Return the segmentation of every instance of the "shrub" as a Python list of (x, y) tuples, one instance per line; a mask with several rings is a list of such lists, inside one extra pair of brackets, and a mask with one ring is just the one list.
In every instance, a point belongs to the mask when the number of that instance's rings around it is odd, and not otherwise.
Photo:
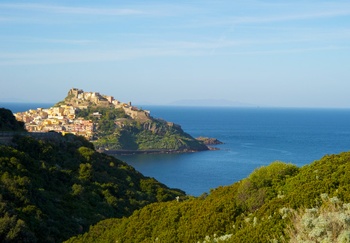
[(302, 210), (296, 213), (292, 221), (293, 225), (289, 228), (290, 242), (339, 242), (345, 243), (346, 242), (350, 242), (350, 204), (345, 204), (335, 197), (329, 198), (323, 193), (321, 197), (323, 201), (321, 207)]

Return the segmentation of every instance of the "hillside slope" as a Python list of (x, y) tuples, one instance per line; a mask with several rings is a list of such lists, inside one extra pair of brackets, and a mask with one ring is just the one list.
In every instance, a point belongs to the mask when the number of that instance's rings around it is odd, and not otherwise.
[(210, 194), (177, 202), (175, 201), (152, 204), (134, 212), (129, 218), (105, 220), (90, 228), (89, 232), (69, 240), (68, 242), (168, 242), (308, 242), (350, 242), (350, 205), (343, 202), (350, 202), (350, 152), (337, 155), (326, 156), (320, 160), (300, 168), (293, 165), (280, 162), (275, 162), (270, 165), (256, 169), (250, 176), (230, 186), (222, 187), (212, 190)]
[(95, 151), (93, 145), (83, 138), (68, 134), (64, 136), (56, 133), (51, 133), (52, 135), (39, 140), (28, 136), (14, 136), (11, 146), (5, 145), (0, 145), (0, 242), (60, 242), (74, 235), (88, 230), (89, 226), (101, 220), (114, 217), (122, 217), (131, 215), (133, 211), (153, 202), (168, 201), (186, 195), (181, 190), (170, 189), (153, 178), (146, 177), (127, 164), (113, 157)]

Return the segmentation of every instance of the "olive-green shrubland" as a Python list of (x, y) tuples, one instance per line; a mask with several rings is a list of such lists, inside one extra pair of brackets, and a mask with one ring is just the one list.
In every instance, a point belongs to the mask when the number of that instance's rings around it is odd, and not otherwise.
[(104, 219), (116, 217), (123, 217), (131, 215), (133, 211), (153, 202), (168, 201), (186, 195), (181, 190), (170, 189), (153, 178), (146, 177), (127, 164), (113, 157), (95, 151), (93, 145), (83, 138), (68, 134), (64, 136), (56, 133), (50, 133), (42, 139), (35, 138), (21, 134), (15, 135), (11, 143), (6, 145), (0, 145), (0, 242), (60, 242), (72, 236), (85, 231), (92, 225)]
[(274, 162), (268, 166), (261, 167), (252, 172), (250, 176), (229, 186), (221, 187), (212, 190), (209, 195), (204, 194), (198, 198), (189, 197), (182, 201), (174, 201), (150, 204), (141, 209), (134, 212), (130, 217), (119, 219), (110, 219), (102, 221), (90, 228), (89, 232), (72, 238), (67, 242), (290, 242), (346, 242), (350, 242), (350, 208), (349, 204), (350, 200), (350, 152), (345, 152), (338, 155), (330, 155), (301, 168), (283, 162)]

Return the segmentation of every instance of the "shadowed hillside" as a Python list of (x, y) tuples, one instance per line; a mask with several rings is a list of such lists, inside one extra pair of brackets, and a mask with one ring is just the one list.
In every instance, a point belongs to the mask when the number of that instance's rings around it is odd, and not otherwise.
[(17, 121), (10, 110), (4, 108), (0, 108), (0, 131), (25, 131), (23, 122)]

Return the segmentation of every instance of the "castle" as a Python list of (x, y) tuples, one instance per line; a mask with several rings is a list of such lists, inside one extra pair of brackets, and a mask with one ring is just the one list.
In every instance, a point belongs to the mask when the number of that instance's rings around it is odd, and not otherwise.
[(128, 116), (129, 116), (133, 119), (141, 121), (146, 121), (150, 119), (150, 112), (145, 110), (141, 110), (136, 107), (132, 106), (131, 102), (125, 103), (115, 100), (113, 96), (109, 96), (103, 95), (97, 92), (85, 92), (81, 89), (73, 88), (69, 90), (68, 95), (66, 99), (68, 98), (67, 102), (71, 102), (73, 106), (77, 106), (79, 108), (86, 108), (90, 103), (95, 104), (99, 106), (108, 107), (114, 106), (116, 108), (122, 108)]

